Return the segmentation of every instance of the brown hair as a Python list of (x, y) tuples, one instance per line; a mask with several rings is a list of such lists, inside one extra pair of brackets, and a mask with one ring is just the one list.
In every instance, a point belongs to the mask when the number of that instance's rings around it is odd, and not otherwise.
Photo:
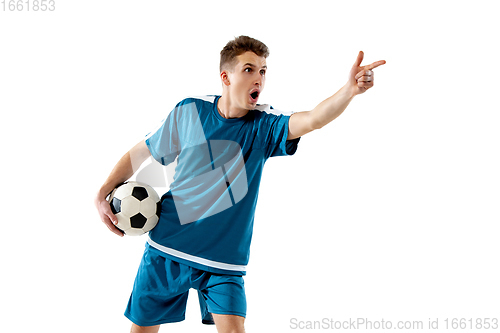
[(233, 40), (229, 41), (226, 45), (222, 50), (220, 54), (220, 69), (221, 73), (224, 69), (234, 68), (236, 61), (236, 57), (248, 51), (254, 52), (258, 56), (266, 58), (269, 56), (269, 50), (267, 46), (263, 43), (253, 38), (246, 36), (239, 36)]

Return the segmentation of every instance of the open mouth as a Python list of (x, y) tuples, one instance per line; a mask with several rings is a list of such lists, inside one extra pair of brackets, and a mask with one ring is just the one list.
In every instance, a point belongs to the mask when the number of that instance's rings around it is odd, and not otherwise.
[(258, 90), (254, 90), (256, 91), (251, 92), (250, 96), (253, 102), (256, 102), (259, 96), (260, 92)]

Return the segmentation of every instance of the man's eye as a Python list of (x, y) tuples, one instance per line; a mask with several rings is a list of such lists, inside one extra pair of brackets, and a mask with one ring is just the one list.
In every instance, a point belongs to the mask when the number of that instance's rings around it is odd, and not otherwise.
[(249, 73), (252, 72), (252, 68), (248, 67), (250, 68), (246, 68), (245, 71)]
[(261, 70), (260, 73), (261, 75), (265, 75), (266, 73), (266, 71), (265, 70)]

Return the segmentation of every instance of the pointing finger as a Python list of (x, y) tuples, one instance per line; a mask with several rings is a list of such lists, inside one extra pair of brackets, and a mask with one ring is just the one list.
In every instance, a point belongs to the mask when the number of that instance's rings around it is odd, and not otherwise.
[(382, 61), (378, 61), (364, 67), (365, 70), (370, 70), (385, 64), (387, 62), (384, 60), (380, 60)]

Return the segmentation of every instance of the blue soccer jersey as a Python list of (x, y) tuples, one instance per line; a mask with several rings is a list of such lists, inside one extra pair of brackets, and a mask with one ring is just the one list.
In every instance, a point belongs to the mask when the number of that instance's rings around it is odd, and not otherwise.
[(256, 205), (263, 166), (269, 157), (295, 154), (300, 138), (287, 141), (289, 115), (275, 114), (270, 106), (260, 105), (241, 118), (225, 119), (218, 113), (217, 104), (220, 96), (207, 96), (196, 98), (188, 98), (179, 103), (163, 122), (160, 128), (147, 136), (146, 143), (153, 157), (164, 166), (178, 159), (173, 181), (168, 192), (163, 195), (161, 216), (157, 225), (149, 234), (148, 245), (149, 249), (169, 258), (206, 271), (227, 274), (245, 275), (248, 260)]

